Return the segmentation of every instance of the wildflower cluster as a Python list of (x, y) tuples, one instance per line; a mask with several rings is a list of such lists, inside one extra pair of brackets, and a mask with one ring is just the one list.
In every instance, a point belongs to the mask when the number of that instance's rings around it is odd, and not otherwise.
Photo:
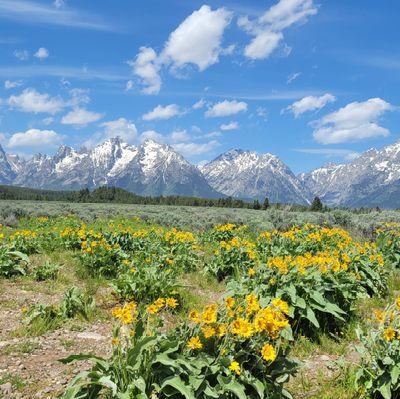
[(361, 341), (362, 345), (358, 347), (362, 360), (357, 372), (356, 381), (358, 387), (361, 393), (369, 397), (382, 397), (385, 399), (397, 398), (400, 393), (400, 296), (393, 303), (389, 305), (383, 310), (375, 310), (374, 314), (373, 327), (365, 331), (358, 329), (357, 333), (358, 337)]

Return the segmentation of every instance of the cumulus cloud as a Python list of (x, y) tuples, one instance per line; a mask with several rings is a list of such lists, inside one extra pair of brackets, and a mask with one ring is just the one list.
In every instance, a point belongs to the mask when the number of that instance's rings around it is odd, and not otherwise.
[(36, 52), (34, 55), (34, 57), (38, 58), (39, 60), (43, 60), (49, 57), (49, 52), (46, 48), (42, 47), (40, 47)]
[(247, 111), (247, 103), (243, 102), (239, 102), (235, 100), (230, 101), (225, 99), (224, 101), (214, 104), (211, 108), (206, 111), (205, 116), (208, 117), (221, 117), (233, 115), (238, 113)]
[(268, 9), (263, 15), (256, 19), (250, 20), (247, 16), (239, 18), (238, 22), (238, 26), (254, 38), (249, 43), (244, 50), (244, 55), (252, 60), (268, 58), (280, 44), (284, 38), (283, 31), (296, 23), (305, 23), (309, 17), (317, 13), (317, 9), (313, 3), (313, 0), (280, 0), (279, 2)]
[(157, 53), (152, 48), (146, 47), (141, 47), (137, 55), (135, 60), (129, 61), (128, 60), (128, 64), (133, 68), (133, 73), (139, 77), (140, 83), (144, 86), (142, 90), (143, 94), (156, 94), (160, 91), (161, 87), (161, 83), (160, 70), (161, 66), (159, 62)]
[(206, 143), (192, 143), (194, 142), (186, 143), (182, 143), (172, 144), (173, 148), (181, 154), (188, 157), (198, 155), (209, 153), (211, 151), (219, 147), (220, 143), (216, 140), (212, 140)]
[(153, 130), (147, 130), (149, 131), (144, 131), (140, 136), (140, 141), (143, 142), (146, 140), (153, 140), (160, 143), (165, 143), (165, 136)]
[(76, 108), (71, 111), (62, 117), (61, 122), (62, 124), (80, 126), (86, 126), (86, 125), (97, 121), (101, 119), (104, 115), (100, 113), (89, 111), (85, 109), (81, 108)]
[(389, 130), (379, 125), (379, 119), (385, 112), (395, 110), (394, 106), (380, 98), (372, 98), (363, 102), (353, 102), (338, 110), (325, 116), (317, 121), (313, 122), (315, 129), (313, 135), (315, 140), (322, 144), (335, 144), (347, 142), (353, 142), (380, 136), (386, 137), (390, 134)]
[(166, 120), (171, 118), (182, 114), (182, 112), (176, 104), (169, 104), (171, 105), (163, 106), (159, 105), (157, 106), (151, 111), (143, 115), (142, 118), (143, 120), (148, 121), (160, 119)]
[(200, 100), (193, 104), (192, 107), (193, 109), (198, 110), (196, 109), (201, 109), (206, 105), (206, 101), (204, 99), (200, 99)]
[(296, 118), (305, 112), (319, 110), (326, 106), (328, 104), (336, 101), (336, 97), (328, 93), (321, 96), (307, 96), (298, 101), (294, 102), (294, 103), (282, 111), (281, 113), (288, 111), (292, 113)]
[(4, 87), (6, 90), (18, 87), (22, 85), (23, 84), (22, 80), (10, 81), (12, 80), (6, 80), (4, 83)]
[(53, 149), (57, 147), (62, 144), (62, 137), (53, 130), (48, 130), (30, 129), (25, 132), (19, 132), (14, 134), (9, 138), (7, 147), (11, 149), (30, 150), (28, 151), (34, 150)]
[(172, 143), (176, 143), (189, 141), (191, 138), (191, 137), (187, 132), (186, 130), (181, 130), (179, 131), (175, 131), (170, 134), (168, 140)]
[(177, 29), (170, 34), (160, 59), (167, 63), (171, 63), (172, 68), (181, 68), (191, 64), (197, 66), (200, 72), (219, 61), (219, 56), (224, 50), (221, 45), (224, 31), (231, 21), (232, 15), (228, 10), (221, 8), (213, 10), (207, 5), (203, 5), (199, 10), (195, 11), (180, 24)]
[(13, 54), (14, 54), (15, 57), (21, 61), (27, 61), (29, 58), (29, 52), (26, 50), (15, 50)]
[(235, 130), (239, 128), (239, 126), (237, 122), (231, 122), (227, 124), (222, 124), (220, 127), (221, 130), (224, 131)]
[(23, 112), (42, 113), (48, 113), (52, 114), (56, 113), (60, 111), (64, 108), (66, 104), (61, 98), (57, 97), (52, 97), (46, 93), (41, 94), (32, 88), (27, 88), (19, 95), (14, 95), (10, 96), (7, 102), (11, 107)]
[(234, 47), (230, 46), (223, 48), (222, 45), (223, 35), (226, 28), (230, 23), (232, 18), (232, 13), (224, 8), (220, 8), (213, 10), (207, 5), (203, 5), (200, 9), (195, 11), (182, 22), (169, 36), (160, 55), (152, 47), (141, 47), (135, 59), (127, 62), (131, 67), (143, 86), (142, 92), (146, 94), (156, 94), (160, 91), (162, 82), (160, 72), (163, 67), (168, 68), (173, 73), (191, 66), (197, 67), (199, 71), (203, 71), (212, 65), (218, 62), (220, 55), (233, 53)]
[(102, 142), (103, 140), (115, 137), (120, 137), (124, 141), (131, 143), (137, 138), (137, 128), (133, 122), (121, 117), (121, 118), (111, 121), (103, 122), (100, 126), (104, 128), (104, 133), (102, 137)]

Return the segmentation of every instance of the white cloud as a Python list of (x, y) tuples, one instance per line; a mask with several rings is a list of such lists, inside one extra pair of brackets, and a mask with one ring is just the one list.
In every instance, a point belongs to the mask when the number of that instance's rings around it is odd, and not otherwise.
[(358, 141), (375, 137), (386, 136), (390, 134), (389, 130), (383, 127), (378, 124), (379, 119), (385, 112), (394, 110), (394, 106), (380, 98), (372, 98), (363, 102), (354, 102), (349, 104), (335, 112), (329, 114), (314, 123), (315, 129), (313, 135), (315, 140), (323, 144), (333, 144)]
[(87, 104), (90, 102), (89, 91), (88, 89), (84, 89), (74, 88), (69, 90), (69, 93), (71, 97), (71, 99), (66, 102), (66, 105), (70, 106), (74, 108), (78, 107), (83, 104)]
[(196, 66), (200, 72), (219, 61), (219, 55), (230, 54), (235, 50), (233, 44), (223, 49), (222, 44), (223, 35), (226, 28), (230, 23), (232, 18), (232, 13), (224, 8), (220, 8), (213, 10), (207, 5), (203, 5), (200, 9), (195, 11), (182, 22), (169, 36), (160, 55), (152, 47), (141, 47), (135, 59), (127, 62), (133, 69), (133, 73), (138, 76), (143, 87), (142, 92), (146, 94), (158, 94), (162, 84), (160, 72), (163, 67), (168, 67), (172, 73), (176, 73), (180, 70), (192, 66)]
[(64, 2), (58, 1), (52, 2), (42, 2), (27, 0), (0, 0), (0, 14), (2, 18), (27, 24), (36, 25), (53, 25), (64, 26), (72, 28), (80, 28), (106, 31), (115, 30), (113, 26), (108, 23), (101, 17), (92, 12), (86, 12), (79, 10), (70, 8), (55, 7), (57, 4), (61, 6)]
[(8, 98), (8, 103), (11, 107), (23, 112), (44, 113), (48, 113), (53, 114), (58, 112), (62, 110), (66, 105), (64, 101), (58, 97), (51, 97), (49, 94), (45, 93), (42, 94), (31, 88), (27, 88), (19, 95), (13, 95)]
[(290, 84), (291, 83), (299, 77), (301, 76), (301, 72), (295, 72), (297, 73), (293, 73), (288, 76), (287, 80), (287, 84)]
[(352, 150), (345, 149), (323, 148), (312, 149), (306, 148), (302, 148), (304, 149), (295, 149), (294, 151), (310, 154), (321, 155), (327, 158), (339, 157), (350, 161), (355, 159), (361, 154), (357, 152)]
[(143, 120), (148, 121), (160, 119), (169, 119), (175, 116), (181, 115), (182, 113), (179, 108), (176, 104), (169, 104), (171, 105), (163, 106), (159, 105), (157, 106), (151, 111), (143, 115), (142, 118)]
[(36, 52), (34, 55), (34, 57), (38, 58), (39, 60), (43, 60), (49, 57), (49, 52), (46, 48), (42, 47), (40, 47)]
[(321, 96), (307, 96), (298, 101), (295, 102), (291, 105), (285, 109), (280, 112), (283, 113), (287, 111), (292, 113), (296, 118), (305, 112), (319, 110), (326, 106), (328, 104), (336, 101), (336, 97), (328, 93)]
[(4, 82), (4, 86), (6, 90), (18, 87), (22, 85), (23, 84), (22, 80), (10, 81), (12, 80), (7, 80)]
[[(253, 37), (251, 41), (245, 48), (244, 52), (245, 56), (253, 60), (268, 58), (279, 45), (284, 38), (283, 31), (296, 23), (305, 23), (309, 17), (317, 13), (317, 9), (314, 5), (312, 0), (281, 0), (271, 7), (261, 16), (255, 20), (251, 20), (247, 17), (241, 17), (238, 21), (238, 26)], [(287, 49), (290, 49), (289, 54), (291, 50), (290, 46), (285, 45), (285, 50), (287, 56)]]
[(43, 124), (47, 126), (53, 123), (55, 122), (53, 121), (55, 121), (53, 117), (47, 117), (43, 119), (42, 122)]
[(220, 127), (221, 130), (224, 131), (234, 130), (239, 129), (239, 126), (237, 122), (231, 122), (227, 124), (222, 124)]
[(89, 111), (85, 109), (81, 108), (76, 108), (68, 113), (62, 117), (61, 122), (63, 124), (69, 125), (84, 126), (90, 123), (96, 122), (103, 117), (103, 114)]
[(120, 137), (124, 141), (130, 143), (134, 142), (137, 136), (137, 130), (135, 124), (131, 121), (130, 121), (125, 118), (121, 118), (111, 121), (103, 122), (100, 126), (104, 128), (104, 132), (101, 142), (109, 138)]
[(141, 47), (139, 52), (135, 60), (128, 61), (128, 63), (133, 69), (134, 74), (138, 76), (141, 82), (144, 87), (141, 91), (145, 94), (156, 94), (160, 91), (161, 87), (160, 67), (157, 54), (152, 48), (146, 47)]
[(204, 99), (200, 99), (200, 100), (193, 104), (192, 108), (196, 110), (199, 109), (203, 108), (206, 105), (206, 101)]
[(134, 82), (132, 80), (128, 80), (126, 83), (125, 87), (125, 91), (129, 91), (133, 89), (134, 85)]
[(263, 107), (262, 108), (261, 106), (257, 108), (256, 111), (257, 116), (261, 117), (265, 119), (266, 119), (268, 115), (268, 111), (267, 108)]
[(53, 3), (54, 7), (58, 9), (61, 9), (65, 7), (65, 1), (63, 0), (54, 0)]
[(201, 131), (202, 131), (200, 127), (196, 125), (192, 125), (191, 130), (195, 133), (201, 133)]
[(144, 131), (140, 136), (140, 141), (143, 142), (146, 140), (152, 140), (156, 141), (160, 143), (165, 143), (165, 137), (161, 134), (153, 130), (147, 130), (149, 131)]
[(160, 58), (167, 63), (171, 62), (173, 68), (182, 68), (189, 64), (196, 65), (201, 72), (219, 61), (219, 56), (223, 49), (221, 45), (223, 35), (225, 28), (231, 23), (232, 13), (223, 8), (213, 10), (207, 5), (203, 5), (199, 10), (195, 11), (180, 24), (176, 30), (171, 33)]
[(15, 57), (21, 61), (25, 61), (29, 59), (29, 52), (26, 50), (15, 50), (13, 54), (14, 54)]
[(21, 132), (13, 134), (8, 141), (7, 147), (11, 149), (42, 150), (55, 148), (62, 144), (62, 137), (53, 130), (48, 130), (30, 129), (25, 132)]
[(213, 150), (220, 146), (219, 142), (215, 140), (213, 140), (206, 143), (182, 143), (172, 144), (173, 148), (181, 154), (185, 156), (190, 156), (199, 155), (203, 154), (208, 153)]
[(183, 130), (179, 131), (175, 131), (171, 133), (168, 137), (168, 141), (171, 143), (176, 143), (189, 141), (191, 138), (191, 137), (187, 132), (186, 130)]
[(247, 111), (247, 103), (243, 102), (239, 102), (235, 100), (229, 101), (224, 99), (224, 101), (216, 103), (211, 108), (206, 111), (205, 116), (208, 117), (220, 117), (233, 115), (238, 113)]

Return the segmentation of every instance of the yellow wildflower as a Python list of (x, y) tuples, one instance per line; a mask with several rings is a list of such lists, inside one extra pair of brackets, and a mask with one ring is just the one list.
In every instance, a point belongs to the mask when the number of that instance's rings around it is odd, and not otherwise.
[(277, 355), (276, 352), (275, 348), (270, 344), (265, 344), (261, 350), (261, 354), (264, 360), (268, 361), (272, 361), (271, 362), (275, 360)]
[(175, 309), (178, 305), (178, 301), (174, 298), (167, 298), (166, 301), (166, 306), (171, 307), (169, 308)]
[(240, 366), (238, 362), (236, 361), (232, 361), (229, 367), (229, 371), (230, 370), (237, 375), (240, 375), (241, 373)]
[(388, 327), (388, 328), (384, 330), (384, 336), (385, 340), (389, 342), (395, 338), (396, 334), (396, 330), (391, 327)]
[(201, 342), (199, 337), (197, 336), (193, 336), (195, 337), (191, 337), (187, 344), (187, 347), (193, 350), (201, 349), (203, 346)]

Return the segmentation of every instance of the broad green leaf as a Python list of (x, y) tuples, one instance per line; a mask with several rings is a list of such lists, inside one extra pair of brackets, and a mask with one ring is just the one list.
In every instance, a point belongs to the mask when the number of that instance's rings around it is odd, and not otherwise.
[(306, 317), (315, 327), (320, 328), (319, 322), (318, 321), (313, 310), (308, 306), (306, 310)]
[(220, 374), (217, 378), (217, 379), (220, 384), (222, 389), (229, 392), (233, 393), (237, 398), (242, 399), (247, 399), (247, 396), (243, 387), (239, 382), (228, 377), (224, 377)]
[(400, 374), (400, 367), (397, 365), (396, 365), (392, 368), (391, 373), (391, 383), (394, 385), (396, 385), (398, 381)]
[(381, 385), (378, 389), (378, 390), (382, 395), (384, 399), (392, 399), (391, 392), (390, 382), (386, 382), (385, 384)]
[(179, 376), (175, 376), (165, 380), (161, 386), (161, 393), (167, 387), (171, 387), (173, 388), (181, 394), (187, 399), (195, 399), (195, 395), (192, 389), (187, 385), (184, 382)]

